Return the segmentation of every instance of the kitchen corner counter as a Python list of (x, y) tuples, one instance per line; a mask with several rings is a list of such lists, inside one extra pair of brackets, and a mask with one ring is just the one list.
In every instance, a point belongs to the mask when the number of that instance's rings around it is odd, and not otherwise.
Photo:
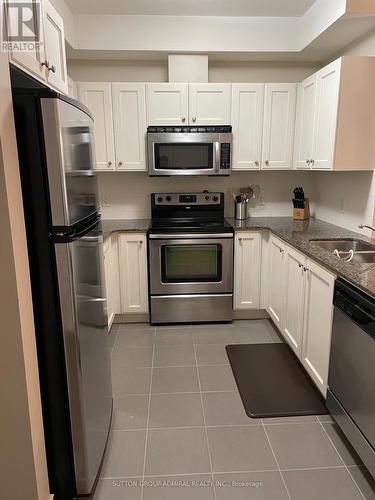
[(150, 223), (150, 219), (102, 219), (103, 237), (104, 241), (108, 237), (114, 232), (139, 232), (144, 233), (148, 230)]
[(339, 276), (348, 281), (370, 295), (375, 299), (375, 264), (354, 264), (342, 261), (333, 255), (328, 251), (310, 242), (314, 239), (345, 239), (352, 238), (372, 244), (375, 243), (371, 239), (354, 232), (317, 219), (312, 218), (306, 221), (296, 221), (289, 217), (252, 217), (243, 221), (239, 221), (232, 218), (227, 218), (228, 222), (233, 225), (235, 231), (256, 230), (268, 229), (274, 234), (289, 244), (326, 267)]

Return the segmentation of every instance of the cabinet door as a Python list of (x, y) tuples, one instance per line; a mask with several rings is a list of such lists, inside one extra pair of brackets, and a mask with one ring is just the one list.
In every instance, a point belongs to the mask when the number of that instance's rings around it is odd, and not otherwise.
[(118, 254), (117, 235), (115, 234), (106, 239), (103, 246), (104, 260), (104, 267), (106, 287), (107, 297), (108, 325), (110, 329), (116, 314), (120, 312), (120, 298), (119, 275), (119, 263)]
[(92, 114), (94, 118), (95, 148), (95, 157), (96, 155), (95, 168), (98, 170), (108, 171), (115, 170), (115, 163), (114, 140), (112, 110), (111, 84), (100, 82), (96, 83), (92, 82), (79, 82), (78, 89), (79, 99), (85, 104)]
[(293, 150), (297, 88), (297, 84), (287, 84), (265, 84), (265, 91), (264, 121), (263, 132), (262, 159), (262, 169), (291, 169), (293, 164)]
[(146, 85), (147, 97), (147, 121), (148, 125), (162, 126), (165, 125), (188, 125), (188, 85), (176, 83), (151, 83)]
[(233, 170), (259, 170), (261, 162), (262, 134), (263, 124), (264, 94), (264, 84), (232, 84), (232, 116), (233, 138)]
[(63, 93), (68, 94), (68, 80), (66, 64), (64, 27), (63, 20), (48, 0), (44, 4), (44, 24), (45, 46), (46, 56), (49, 66), (47, 70), (47, 77), (48, 83)]
[(285, 311), (282, 332), (284, 337), (296, 354), (301, 360), (302, 352), (303, 326), (304, 308), (305, 280), (306, 272), (304, 271), (306, 264), (306, 257), (286, 244), (285, 260), (286, 274), (285, 299)]
[(317, 76), (316, 73), (298, 85), (297, 109), (296, 116), (295, 141), (294, 166), (298, 169), (311, 169), (311, 161), (313, 158), (313, 148), (314, 126), (315, 111), (317, 87)]
[(269, 302), (268, 311), (277, 327), (281, 330), (284, 313), (285, 301), (284, 302), (285, 288), (285, 244), (280, 240), (272, 235), (271, 234), (269, 246), (269, 254), (270, 264), (269, 269), (270, 273), (269, 280)]
[(139, 233), (124, 233), (119, 235), (120, 267), (121, 299), (122, 305), (122, 313), (146, 313), (148, 309), (147, 263), (146, 235)]
[(305, 368), (313, 380), (324, 396), (326, 395), (330, 352), (333, 309), (333, 299), (335, 276), (307, 258), (304, 330), (303, 337), (302, 358), (302, 362)]
[(126, 170), (135, 171), (146, 170), (145, 151), (146, 117), (145, 94), (145, 84), (139, 83), (112, 83), (112, 90), (114, 121), (115, 144), (116, 156), (116, 164), (117, 170)]
[(337, 118), (339, 94), (341, 67), (341, 59), (338, 59), (321, 70), (317, 74), (317, 97), (315, 109), (314, 130), (313, 165), (313, 169), (332, 169), (336, 136)]
[(111, 241), (110, 237), (106, 239), (103, 245), (104, 269), (106, 290), (107, 306), (108, 325), (108, 329), (110, 329), (113, 321), (114, 315), (114, 311), (112, 295), (112, 288), (113, 286), (112, 281), (113, 277), (112, 270), (112, 262)]
[[(47, 73), (48, 72), (44, 63), (46, 58), (44, 48), (45, 46), (44, 41), (43, 20), (42, 3), (36, 0), (32, 0), (28, 5), (28, 7), (32, 8), (32, 18), (30, 22), (32, 24), (30, 28), (40, 42), (39, 46), (39, 50), (18, 51), (10, 52), (10, 61), (27, 73), (44, 82), (46, 81)], [(4, 9), (5, 20), (8, 36), (14, 36), (18, 35), (19, 24), (18, 21), (18, 9), (13, 6), (10, 0), (6, 0), (2, 6), (0, 7)]]
[(234, 309), (259, 309), (260, 304), (261, 252), (261, 232), (238, 232), (235, 236), (234, 290)]
[(189, 123), (192, 125), (230, 125), (231, 121), (231, 84), (220, 84), (209, 83), (205, 84), (189, 84)]

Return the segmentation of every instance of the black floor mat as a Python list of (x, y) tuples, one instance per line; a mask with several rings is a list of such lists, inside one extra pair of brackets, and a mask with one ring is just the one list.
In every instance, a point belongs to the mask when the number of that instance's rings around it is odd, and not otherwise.
[(270, 344), (253, 344), (227, 345), (226, 349), (232, 369), (247, 416), (253, 418), (282, 417), (326, 414), (327, 410), (322, 396), (287, 345), (279, 343)]

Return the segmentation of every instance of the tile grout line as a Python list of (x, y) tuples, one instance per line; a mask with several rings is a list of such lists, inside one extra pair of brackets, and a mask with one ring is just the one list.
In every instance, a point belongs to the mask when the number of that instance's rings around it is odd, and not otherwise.
[(279, 473), (289, 499), (290, 500), (292, 500), (291, 496), (286, 483), (285, 479), (283, 475), (278, 461), (273, 447), (267, 431), (263, 421), (263, 419), (261, 419), (262, 425), (267, 439), (276, 463), (278, 470)]
[(148, 402), (148, 406), (146, 424), (146, 430), (144, 450), (144, 457), (142, 477), (141, 500), (143, 500), (144, 496), (144, 482), (146, 465), (147, 451), (148, 440), (149, 428), (150, 410), (151, 404), (152, 386), (153, 378), (153, 366), (155, 350), (156, 338), (156, 327), (153, 328), (154, 332), (153, 334), (154, 336), (153, 350), (152, 357), (152, 361), (150, 381), (149, 388)]
[(347, 465), (343, 459), (337, 448), (325, 428), (323, 424), (319, 421), (320, 424), (323, 431), (329, 440), (338, 455), (346, 470), (352, 480), (353, 481), (361, 496), (366, 500), (366, 499), (362, 491), (354, 478), (351, 473)]
[(208, 454), (210, 469), (211, 475), (211, 479), (213, 487), (214, 499), (217, 500), (216, 489), (214, 483), (214, 477), (213, 470), (212, 461), (209, 443), (207, 427), (204, 407), (203, 396), (202, 392), (201, 385), (199, 370), (197, 359), (196, 350), (196, 346), (194, 342), (193, 347), (196, 364), (196, 370), (198, 379), (199, 391), (201, 403), (202, 414), (203, 418), (204, 430), (206, 438), (206, 442)]

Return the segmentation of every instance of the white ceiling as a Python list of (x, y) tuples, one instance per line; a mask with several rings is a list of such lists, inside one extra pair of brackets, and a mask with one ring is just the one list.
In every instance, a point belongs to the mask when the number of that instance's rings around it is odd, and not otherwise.
[(74, 14), (96, 14), (161, 15), (170, 15), (176, 16), (180, 15), (193, 16), (271, 16), (279, 17), (301, 16), (314, 4), (316, 0), (103, 0), (65, 0)]

